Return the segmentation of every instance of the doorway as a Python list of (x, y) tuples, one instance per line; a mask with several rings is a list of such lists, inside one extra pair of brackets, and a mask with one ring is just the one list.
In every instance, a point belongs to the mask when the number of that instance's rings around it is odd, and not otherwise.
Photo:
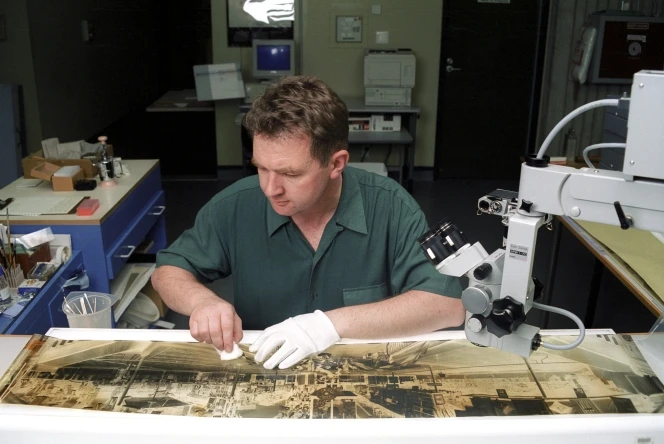
[(521, 156), (534, 149), (541, 83), (544, 60), (549, 6), (549, 0), (444, 0), (441, 45), (438, 109), (434, 174), (436, 178), (499, 179), (518, 179), (520, 170)]

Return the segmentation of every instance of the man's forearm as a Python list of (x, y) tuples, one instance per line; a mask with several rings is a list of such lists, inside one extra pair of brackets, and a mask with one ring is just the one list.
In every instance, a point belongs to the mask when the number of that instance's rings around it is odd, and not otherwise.
[(380, 302), (340, 308), (325, 313), (333, 323), (339, 335), (343, 338), (372, 339), (403, 337), (426, 333), (444, 328), (459, 326), (464, 322), (465, 311), (460, 300), (431, 293), (413, 290)]
[(183, 269), (173, 266), (165, 265), (156, 269), (151, 278), (153, 286), (158, 293), (169, 308), (181, 314), (190, 315), (195, 305), (207, 299), (214, 300), (219, 300), (218, 296), (198, 281), (194, 275)]

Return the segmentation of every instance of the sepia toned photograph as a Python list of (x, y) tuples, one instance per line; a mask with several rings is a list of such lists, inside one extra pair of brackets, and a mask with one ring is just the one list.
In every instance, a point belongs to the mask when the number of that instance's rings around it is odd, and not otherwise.
[[(581, 346), (568, 351), (539, 350), (528, 359), (490, 348), (478, 347), (465, 340), (335, 345), (323, 353), (286, 370), (267, 370), (254, 360), (246, 345), (240, 344), (245, 356), (232, 361), (221, 361), (213, 346), (202, 343), (67, 340), (35, 336), (0, 382), (1, 403), (134, 413), (211, 417), (314, 419), (359, 418), (404, 418), (625, 413), (664, 413), (664, 388), (628, 335), (596, 335), (587, 337)], [(547, 342), (563, 344), (571, 342), (574, 337), (548, 337)]]

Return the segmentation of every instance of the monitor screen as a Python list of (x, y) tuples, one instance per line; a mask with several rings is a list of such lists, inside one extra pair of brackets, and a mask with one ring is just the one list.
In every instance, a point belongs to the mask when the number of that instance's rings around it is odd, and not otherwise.
[(253, 44), (252, 56), (253, 60), (253, 74), (255, 79), (272, 79), (295, 74), (295, 50), (294, 41), (290, 40), (264, 40), (254, 39)]
[(290, 56), (291, 46), (287, 45), (258, 45), (256, 50), (257, 64), (256, 68), (261, 71), (289, 71), (291, 68), (291, 54)]

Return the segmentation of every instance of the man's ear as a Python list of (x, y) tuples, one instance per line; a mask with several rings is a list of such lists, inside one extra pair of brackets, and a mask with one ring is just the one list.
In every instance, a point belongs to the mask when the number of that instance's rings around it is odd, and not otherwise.
[(332, 155), (330, 162), (332, 169), (330, 173), (330, 179), (335, 179), (341, 176), (342, 172), (346, 166), (349, 160), (349, 152), (346, 150), (340, 150)]

